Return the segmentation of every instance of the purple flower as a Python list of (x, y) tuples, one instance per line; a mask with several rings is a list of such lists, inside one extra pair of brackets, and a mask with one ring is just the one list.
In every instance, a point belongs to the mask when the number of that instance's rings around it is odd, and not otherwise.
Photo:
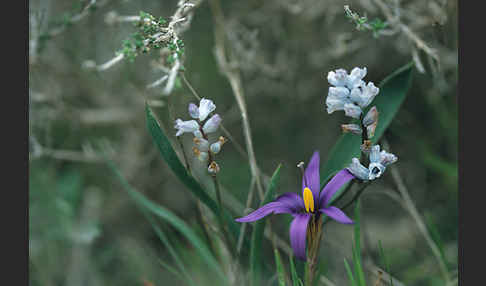
[(339, 171), (320, 192), (319, 152), (315, 151), (304, 173), (304, 177), (302, 181), (302, 198), (299, 194), (291, 192), (279, 196), (276, 200), (265, 205), (244, 217), (236, 219), (237, 222), (253, 222), (273, 213), (277, 214), (286, 213), (291, 214), (294, 218), (290, 226), (290, 240), (295, 256), (302, 260), (306, 260), (306, 238), (308, 223), (313, 216), (319, 217), (322, 213), (326, 215), (340, 223), (347, 224), (351, 224), (354, 222), (339, 209), (333, 206), (328, 205), (335, 192), (339, 190), (342, 185), (348, 182), (355, 177), (346, 169)]

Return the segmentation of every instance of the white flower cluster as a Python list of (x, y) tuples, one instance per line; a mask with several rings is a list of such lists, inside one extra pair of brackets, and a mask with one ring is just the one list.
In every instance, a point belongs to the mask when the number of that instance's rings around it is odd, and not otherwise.
[(379, 92), (379, 88), (377, 87), (371, 82), (366, 83), (362, 80), (365, 76), (367, 72), (367, 68), (361, 68), (355, 67), (349, 75), (345, 69), (339, 69), (329, 72), (327, 77), (328, 81), (334, 87), (330, 87), (326, 100), (327, 110), (329, 114), (335, 111), (344, 110), (346, 116), (349, 116), (356, 119), (359, 119), (363, 109), (368, 106)]
[(397, 161), (399, 159), (393, 154), (389, 153), (384, 150), (380, 151), (380, 145), (373, 145), (369, 154), (370, 163), (368, 169), (360, 163), (359, 159), (355, 158), (352, 159), (352, 163), (347, 168), (353, 175), (362, 180), (368, 181), (373, 180), (381, 176), (385, 170), (387, 166)]
[(215, 104), (210, 100), (202, 98), (199, 104), (199, 108), (195, 103), (190, 103), (188, 108), (189, 114), (193, 119), (193, 120), (184, 121), (180, 119), (177, 119), (174, 126), (177, 130), (176, 136), (179, 136), (185, 133), (192, 133), (194, 136), (193, 140), (196, 146), (193, 147), (193, 151), (196, 157), (202, 162), (206, 162), (211, 159), (208, 165), (208, 171), (212, 174), (219, 172), (219, 167), (217, 163), (212, 160), (212, 156), (219, 153), (222, 146), (226, 141), (225, 137), (220, 136), (216, 142), (212, 143), (209, 142), (208, 134), (216, 131), (221, 123), (221, 117), (217, 114), (215, 114), (208, 119), (208, 117), (216, 108)]

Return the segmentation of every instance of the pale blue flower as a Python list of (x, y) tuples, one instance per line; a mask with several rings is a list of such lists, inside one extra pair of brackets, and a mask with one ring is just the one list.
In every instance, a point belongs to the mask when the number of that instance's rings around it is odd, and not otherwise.
[(184, 133), (192, 133), (199, 129), (199, 125), (196, 120), (182, 121), (181, 119), (177, 119), (175, 122), (175, 124), (174, 128), (178, 129), (176, 136), (179, 136), (183, 134)]
[(399, 159), (393, 154), (389, 153), (384, 150), (380, 151), (380, 145), (373, 145), (371, 149), (369, 156), (370, 163), (368, 167), (363, 166), (357, 158), (353, 158), (351, 163), (347, 169), (355, 176), (360, 179), (365, 181), (372, 180), (380, 177), (384, 172), (387, 166), (397, 161)]

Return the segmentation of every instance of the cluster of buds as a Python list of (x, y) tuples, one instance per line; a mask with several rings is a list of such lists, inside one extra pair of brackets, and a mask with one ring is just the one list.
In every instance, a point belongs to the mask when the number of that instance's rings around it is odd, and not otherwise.
[(373, 82), (366, 83), (362, 80), (367, 72), (366, 68), (362, 68), (355, 67), (348, 76), (347, 70), (339, 69), (335, 71), (330, 71), (327, 76), (328, 82), (334, 87), (330, 87), (326, 101), (327, 109), (329, 114), (335, 111), (344, 110), (345, 115), (357, 119), (359, 119), (362, 113), (362, 110), (368, 106), (379, 92), (379, 88), (375, 86)]
[(365, 181), (373, 180), (381, 176), (384, 171), (386, 166), (397, 161), (396, 156), (383, 150), (380, 153), (380, 145), (373, 145), (370, 139), (374, 136), (378, 121), (379, 114), (376, 106), (371, 107), (364, 117), (363, 110), (368, 107), (379, 92), (379, 88), (375, 86), (372, 82), (366, 83), (362, 80), (367, 72), (367, 68), (361, 68), (355, 67), (349, 75), (345, 69), (339, 69), (328, 73), (328, 82), (333, 86), (329, 88), (328, 95), (326, 99), (327, 111), (331, 113), (338, 110), (344, 110), (345, 115), (359, 120), (359, 124), (345, 124), (341, 125), (343, 132), (362, 136), (362, 143), (360, 147), (365, 156), (369, 156), (369, 165), (367, 169), (357, 158), (353, 158), (351, 164), (347, 169), (358, 178)]
[(219, 137), (216, 142), (211, 143), (208, 134), (213, 133), (217, 130), (221, 122), (221, 117), (217, 114), (215, 114), (210, 117), (209, 116), (216, 108), (215, 104), (210, 100), (202, 98), (199, 104), (199, 108), (195, 103), (190, 103), (188, 108), (189, 114), (193, 119), (193, 120), (184, 121), (180, 119), (177, 119), (174, 126), (177, 130), (176, 136), (180, 136), (185, 133), (192, 133), (194, 136), (193, 141), (195, 145), (192, 150), (197, 159), (208, 164), (208, 172), (212, 175), (216, 175), (220, 169), (219, 165), (214, 160), (214, 156), (220, 152), (222, 147), (226, 140), (223, 136)]

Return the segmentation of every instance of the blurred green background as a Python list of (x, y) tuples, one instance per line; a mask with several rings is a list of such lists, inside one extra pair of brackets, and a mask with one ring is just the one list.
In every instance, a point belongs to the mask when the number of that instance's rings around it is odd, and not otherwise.
[[(148, 85), (164, 75), (154, 64), (161, 57), (158, 51), (137, 57), (134, 63), (124, 61), (103, 72), (95, 72), (84, 67), (91, 62), (102, 63), (114, 57), (123, 40), (136, 30), (128, 23), (108, 24), (105, 19), (108, 13), (114, 11), (119, 15), (130, 16), (145, 11), (155, 16), (169, 17), (175, 11), (177, 1), (100, 1), (102, 5), (52, 38), (46, 40), (39, 36), (62, 25), (90, 1), (30, 0), (29, 4), (30, 24), (29, 77), (29, 275), (30, 285), (170, 285), (182, 282), (160, 265), (160, 260), (171, 263), (169, 256), (148, 222), (98, 155), (93, 150), (94, 143), (102, 139), (109, 141), (118, 167), (133, 187), (153, 200), (171, 210), (191, 225), (197, 224), (195, 199), (170, 171), (155, 147), (145, 125), (144, 102), (148, 99), (161, 105), (153, 108), (173, 138), (175, 132), (168, 116), (167, 101), (160, 88), (146, 89)], [(403, 105), (385, 134), (393, 153), (400, 157), (396, 164), (415, 204), (440, 248), (452, 274), (457, 275), (457, 110), (457, 1), (395, 1), (251, 0), (247, 1), (222, 1), (233, 56), (239, 61), (257, 161), (262, 171), (269, 175), (282, 162), (280, 193), (300, 190), (300, 174), (295, 164), (308, 160), (314, 150), (320, 150), (322, 162), (340, 135), (340, 125), (349, 121), (341, 111), (328, 115), (324, 106), (328, 89), (327, 72), (339, 68), (367, 67), (368, 73), (365, 80), (377, 83), (416, 56), (425, 70), (415, 69), (412, 86)], [(381, 192), (396, 192), (396, 187), (389, 171), (366, 191), (362, 197), (362, 222), (364, 257), (378, 260), (378, 241), (382, 242), (394, 276), (406, 285), (443, 285), (435, 258), (408, 212)], [(226, 127), (240, 144), (244, 146), (241, 117), (228, 81), (219, 71), (214, 55), (214, 26), (211, 11), (206, 0), (195, 11), (190, 28), (181, 35), (185, 43), (185, 74), (199, 94), (214, 101)], [(331, 222), (326, 225), (321, 250), (324, 274), (337, 285), (348, 285), (343, 260), (351, 255), (352, 228)], [(343, 4), (361, 15), (387, 20), (379, 3), (384, 3), (400, 14), (402, 23), (438, 52), (438, 63), (421, 50), (402, 30), (375, 38), (370, 31), (360, 31), (345, 17)], [(249, 166), (229, 141), (219, 156), (220, 178), (224, 189), (245, 204), (251, 177)], [(204, 265), (184, 239), (170, 227), (164, 226), (179, 250), (202, 285), (212, 280), (204, 275)], [(175, 116), (187, 119), (187, 103), (196, 101), (183, 84), (173, 92), (170, 98)], [(288, 219), (270, 218), (282, 240), (288, 241)], [(271, 247), (264, 247), (264, 254), (270, 269), (275, 269)], [(184, 138), (188, 152), (191, 145), (190, 138)]]

